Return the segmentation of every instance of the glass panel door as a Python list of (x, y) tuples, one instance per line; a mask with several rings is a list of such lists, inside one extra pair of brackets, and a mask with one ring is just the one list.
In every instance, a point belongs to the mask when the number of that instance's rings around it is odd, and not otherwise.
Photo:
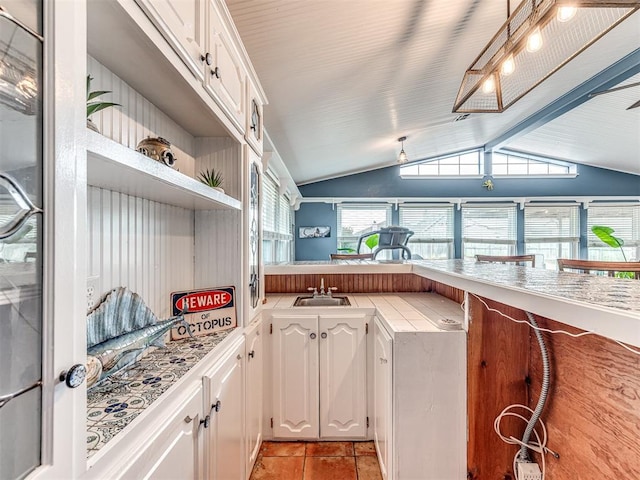
[(42, 335), (43, 331), (42, 294), (43, 271), (42, 220), (43, 197), (42, 192), (42, 100), (41, 83), (42, 61), (42, 43), (40, 38), (18, 19), (11, 17), (10, 12), (1, 11), (0, 17), (0, 319), (0, 479), (24, 478), (41, 463), (42, 388)]

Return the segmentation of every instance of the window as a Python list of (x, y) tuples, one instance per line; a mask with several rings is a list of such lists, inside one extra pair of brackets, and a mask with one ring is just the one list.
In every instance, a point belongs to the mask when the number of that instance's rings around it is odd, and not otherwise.
[(574, 177), (578, 174), (576, 165), (552, 159), (547, 159), (503, 152), (494, 152), (492, 155), (492, 176), (570, 176)]
[[(337, 206), (337, 221), (338, 229), (337, 246), (338, 250), (343, 249), (351, 249), (356, 250), (359, 237), (363, 234), (391, 225), (391, 205), (385, 204), (343, 204)], [(359, 253), (369, 253), (371, 250), (363, 243)], [(378, 258), (390, 258), (389, 251), (382, 251)]]
[(636, 204), (610, 204), (598, 206), (592, 205), (587, 209), (588, 243), (588, 259), (603, 261), (626, 261), (620, 249), (605, 244), (593, 234), (591, 229), (595, 225), (607, 226), (614, 229), (613, 235), (624, 240), (623, 250), (627, 261), (640, 261), (640, 205)]
[(556, 205), (550, 206), (534, 205), (527, 205), (524, 210), (525, 216), (525, 249), (527, 254), (533, 254), (542, 256), (542, 262), (537, 261), (538, 266), (544, 264), (547, 269), (557, 269), (557, 258), (579, 258), (579, 207), (575, 205), (568, 206)]
[(514, 255), (516, 251), (516, 240), (517, 236), (516, 225), (516, 205), (463, 205), (462, 210), (462, 258), (474, 258), (476, 254), (489, 255)]
[(263, 226), (263, 258), (265, 264), (292, 260), (292, 248), (293, 244), (292, 225), (292, 215), (291, 208), (287, 195), (279, 195), (278, 185), (274, 179), (268, 173), (263, 176), (263, 206), (262, 210)]
[(415, 164), (404, 166), (400, 168), (400, 175), (405, 177), (464, 176), (481, 176), (484, 171), (482, 158), (480, 150), (444, 157), (438, 158)]
[(453, 257), (453, 243), (454, 239), (453, 222), (454, 207), (450, 205), (402, 205), (399, 209), (399, 221), (401, 226), (411, 229), (415, 233), (409, 240), (408, 246), (413, 254), (416, 254), (425, 259), (447, 259)]

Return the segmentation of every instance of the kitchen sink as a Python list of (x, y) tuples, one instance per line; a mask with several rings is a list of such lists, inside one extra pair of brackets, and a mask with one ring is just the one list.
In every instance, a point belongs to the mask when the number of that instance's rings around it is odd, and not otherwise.
[(300, 296), (296, 298), (293, 306), (306, 306), (310, 307), (317, 306), (351, 306), (348, 297), (338, 296), (315, 296), (317, 297), (309, 296)]

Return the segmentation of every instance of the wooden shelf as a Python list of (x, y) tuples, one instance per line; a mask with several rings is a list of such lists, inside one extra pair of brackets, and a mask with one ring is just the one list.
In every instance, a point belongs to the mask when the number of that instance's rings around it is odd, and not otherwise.
[(158, 202), (194, 210), (206, 210), (219, 209), (242, 210), (241, 202), (207, 186), (199, 181), (187, 176), (95, 132), (87, 130), (87, 184)]

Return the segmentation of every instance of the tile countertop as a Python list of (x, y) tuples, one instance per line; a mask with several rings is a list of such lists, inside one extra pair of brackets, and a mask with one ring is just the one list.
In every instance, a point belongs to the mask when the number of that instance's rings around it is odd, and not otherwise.
[(640, 347), (640, 280), (622, 279), (501, 264), (483, 263), (467, 260), (444, 260), (440, 261), (412, 260), (394, 263), (370, 261), (296, 262), (265, 267), (265, 275), (325, 273), (411, 273), (487, 298), (610, 338)]
[(335, 296), (348, 296), (351, 306), (323, 307), (292, 307), (298, 294), (267, 294), (267, 302), (264, 306), (265, 311), (285, 311), (289, 314), (309, 315), (326, 314), (332, 315), (341, 314), (348, 314), (355, 311), (364, 312), (371, 315), (376, 314), (387, 326), (390, 333), (405, 332), (440, 332), (445, 331), (438, 327), (438, 320), (443, 318), (456, 320), (462, 324), (464, 315), (460, 305), (437, 294), (425, 292), (426, 293), (376, 294), (348, 294)]

